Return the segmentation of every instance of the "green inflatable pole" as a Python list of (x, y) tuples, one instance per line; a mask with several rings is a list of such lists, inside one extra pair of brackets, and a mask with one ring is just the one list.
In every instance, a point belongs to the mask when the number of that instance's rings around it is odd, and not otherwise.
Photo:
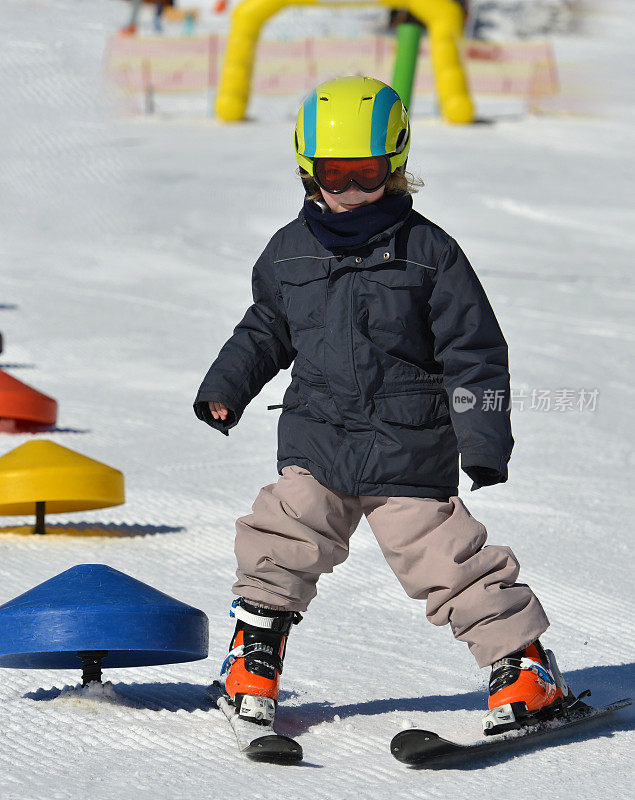
[(410, 22), (398, 24), (397, 33), (397, 45), (392, 86), (399, 95), (406, 108), (410, 109), (411, 98), (412, 94), (416, 69), (420, 40), (422, 32), (422, 25)]

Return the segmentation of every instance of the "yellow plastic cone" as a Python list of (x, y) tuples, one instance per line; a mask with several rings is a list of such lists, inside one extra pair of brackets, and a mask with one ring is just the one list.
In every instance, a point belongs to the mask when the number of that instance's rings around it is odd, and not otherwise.
[(38, 440), (23, 444), (0, 458), (0, 515), (36, 514), (38, 519), (37, 532), (44, 533), (44, 510), (54, 513), (61, 513), (95, 509), (119, 505), (125, 502), (123, 474), (118, 470), (50, 441)]

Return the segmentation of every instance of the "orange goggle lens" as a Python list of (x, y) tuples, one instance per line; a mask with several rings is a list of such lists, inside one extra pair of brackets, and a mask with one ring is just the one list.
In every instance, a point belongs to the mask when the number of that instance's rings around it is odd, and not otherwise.
[(338, 194), (345, 192), (351, 185), (355, 185), (361, 190), (368, 193), (374, 192), (387, 182), (390, 172), (390, 162), (387, 156), (378, 156), (362, 158), (321, 158), (315, 159), (313, 176), (319, 186), (329, 193)]

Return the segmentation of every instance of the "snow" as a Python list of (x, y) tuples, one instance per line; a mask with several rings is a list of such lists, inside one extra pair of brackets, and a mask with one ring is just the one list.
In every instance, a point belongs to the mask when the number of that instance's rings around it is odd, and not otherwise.
[[(479, 736), (488, 676), (448, 631), (427, 624), (422, 605), (407, 598), (385, 563), (364, 519), (353, 539), (349, 561), (321, 579), (318, 597), (290, 637), (279, 720), (281, 732), (297, 737), (305, 750), (305, 765), (289, 768), (248, 763), (238, 757), (231, 729), (203, 692), (216, 676), (229, 642), (234, 520), (249, 511), (260, 486), (275, 481), (276, 413), (289, 373), (279, 374), (252, 403), (228, 439), (196, 420), (190, 406), (202, 376), (249, 303), (251, 266), (273, 232), (296, 215), (302, 198), (291, 146), (292, 119), (287, 111), (234, 127), (195, 117), (120, 118), (113, 114), (99, 85), (104, 39), (127, 19), (128, 5), (110, 0), (4, 0), (0, 30), (1, 232), (0, 328), (6, 340), (0, 367), (58, 399), (61, 416), (51, 439), (124, 471), (127, 503), (118, 508), (49, 517), (52, 536), (25, 536), (30, 518), (0, 519), (0, 604), (77, 563), (105, 563), (207, 612), (210, 620), (210, 658), (189, 664), (105, 671), (103, 690), (81, 690), (72, 671), (0, 670), (0, 771), (2, 800), (145, 798), (380, 798), (572, 795), (582, 798), (630, 798), (632, 711), (622, 711), (598, 731), (576, 733), (549, 748), (490, 758), (482, 768), (423, 773), (402, 768), (388, 752), (390, 738), (404, 727), (425, 727), (464, 742)], [(415, 114), (410, 165), (426, 182), (414, 205), (453, 234), (466, 250), (486, 288), (509, 344), (514, 391), (600, 390), (596, 411), (513, 410), (515, 445), (508, 483), (471, 493), (465, 476), (460, 492), (472, 514), (487, 526), (491, 542), (510, 545), (523, 564), (521, 577), (537, 591), (553, 625), (543, 638), (575, 690), (590, 688), (598, 705), (633, 693), (633, 590), (631, 561), (634, 422), (632, 255), (635, 239), (632, 205), (633, 106), (627, 83), (635, 25), (628, 2), (614, 0), (589, 14), (591, 33), (556, 39), (558, 57), (579, 66), (579, 76), (603, 89), (590, 115), (500, 116), (492, 123), (457, 129)], [(32, 437), (0, 434), (0, 456)]]

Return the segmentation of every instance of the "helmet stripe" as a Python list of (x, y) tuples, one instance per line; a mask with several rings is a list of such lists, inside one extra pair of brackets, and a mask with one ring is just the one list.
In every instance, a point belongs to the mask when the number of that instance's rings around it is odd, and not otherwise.
[(303, 121), (304, 137), (304, 148), (303, 155), (310, 158), (314, 157), (317, 147), (317, 94), (314, 90), (304, 103), (304, 117)]
[(371, 156), (387, 154), (387, 135), (390, 113), (394, 104), (399, 98), (395, 91), (390, 86), (384, 86), (376, 95), (374, 100), (372, 112), (370, 145), (371, 147)]

